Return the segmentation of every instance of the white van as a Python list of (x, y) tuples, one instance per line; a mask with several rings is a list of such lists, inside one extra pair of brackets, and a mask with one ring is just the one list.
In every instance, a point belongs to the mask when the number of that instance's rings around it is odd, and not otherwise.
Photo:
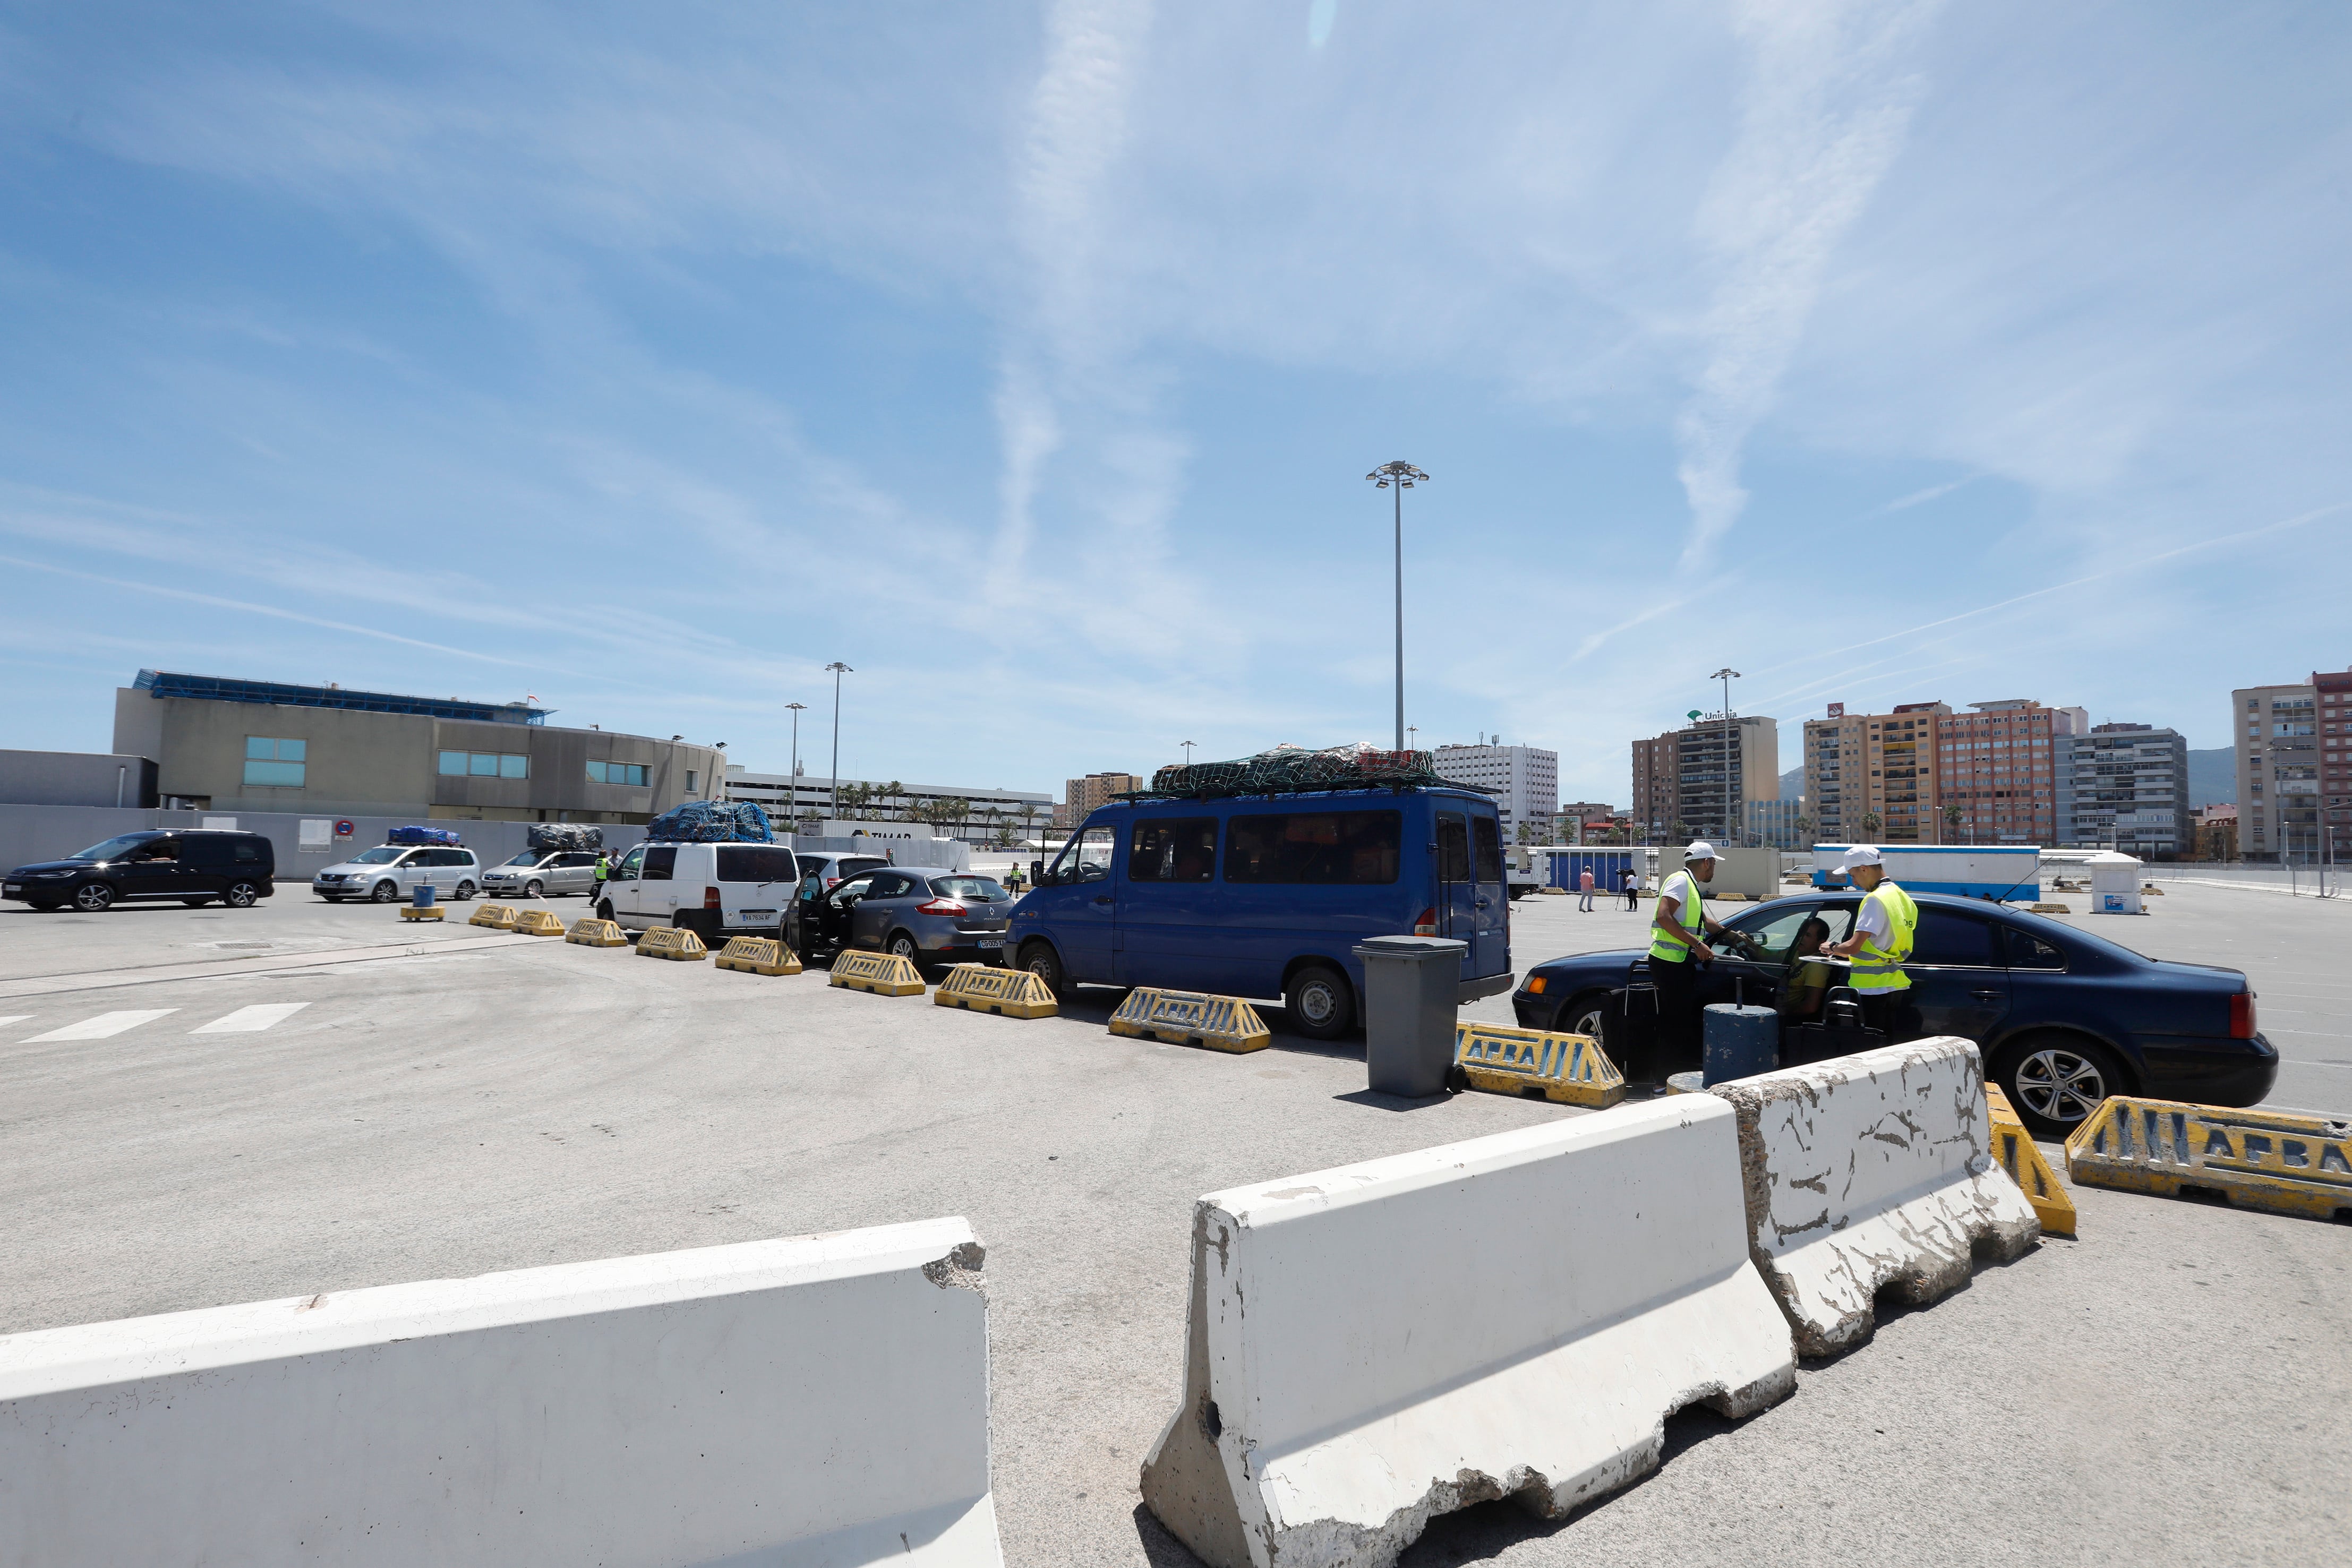
[(716, 947), (732, 936), (777, 936), (800, 875), (793, 850), (778, 843), (643, 843), (629, 851), (611, 871), (597, 914), (633, 932), (670, 925), (695, 931), (709, 946)]
[(311, 884), (315, 894), (331, 902), (357, 897), (384, 904), (409, 897), (419, 883), (430, 881), (437, 893), (460, 902), (473, 899), (483, 877), (474, 851), (458, 847), (414, 847), (388, 844), (366, 850), (347, 862), (327, 867), (313, 874)]

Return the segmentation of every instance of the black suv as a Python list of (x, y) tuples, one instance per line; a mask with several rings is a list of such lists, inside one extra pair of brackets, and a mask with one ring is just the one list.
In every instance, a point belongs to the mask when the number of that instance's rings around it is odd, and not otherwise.
[(103, 912), (118, 901), (177, 899), (194, 908), (216, 899), (240, 909), (274, 894), (274, 845), (265, 835), (237, 831), (185, 829), (140, 831), (117, 836), (61, 860), (30, 864), (7, 873), (0, 895), (47, 911), (70, 904), (85, 912)]

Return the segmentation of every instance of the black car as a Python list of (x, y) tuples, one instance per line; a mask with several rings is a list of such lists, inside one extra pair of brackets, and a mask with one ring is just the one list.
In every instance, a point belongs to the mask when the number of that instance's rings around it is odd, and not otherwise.
[[(1914, 952), (1906, 965), (1919, 1035), (1961, 1035), (1980, 1046), (1989, 1072), (2037, 1136), (2063, 1137), (2110, 1093), (2140, 1093), (2225, 1106), (2251, 1106), (2267, 1095), (2279, 1071), (2277, 1051), (2256, 1030), (2254, 996), (2239, 970), (2148, 958), (2100, 936), (2038, 915), (1952, 895), (1920, 894)], [(1778, 1006), (1786, 1019), (1805, 1002), (1791, 988), (1790, 954), (1811, 919), (1824, 923), (1830, 943), (1850, 935), (1860, 895), (1825, 892), (1777, 899), (1724, 920), (1738, 937), (1712, 945), (1718, 958), (1701, 971), (1701, 1000)], [(1594, 1034), (1615, 1058), (1608, 1035), (1627, 988), (1647, 985), (1647, 948), (1572, 956), (1533, 966), (1512, 998), (1521, 1026)], [(1664, 1071), (1696, 1068), (1689, 1062), (1659, 1064)]]
[(194, 908), (216, 900), (242, 909), (274, 894), (274, 845), (266, 835), (236, 831), (184, 829), (137, 831), (114, 837), (62, 860), (35, 863), (12, 870), (0, 883), (0, 897), (26, 903), (37, 910), (55, 910), (69, 904), (84, 912), (103, 912), (117, 902), (176, 899)]

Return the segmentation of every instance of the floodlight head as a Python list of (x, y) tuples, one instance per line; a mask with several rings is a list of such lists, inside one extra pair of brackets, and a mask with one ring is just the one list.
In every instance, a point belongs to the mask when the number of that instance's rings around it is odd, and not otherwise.
[(1418, 482), (1426, 482), (1430, 476), (1409, 463), (1399, 460), (1381, 465), (1366, 476), (1367, 479), (1381, 488), (1391, 487), (1391, 482), (1401, 488), (1411, 488)]

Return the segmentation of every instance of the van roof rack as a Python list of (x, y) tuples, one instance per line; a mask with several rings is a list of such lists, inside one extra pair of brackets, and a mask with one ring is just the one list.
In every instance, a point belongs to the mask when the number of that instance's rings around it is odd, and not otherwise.
[(1426, 779), (1279, 783), (1221, 787), (1206, 786), (1187, 789), (1144, 789), (1111, 794), (1108, 800), (1134, 803), (1171, 800), (1203, 800), (1223, 799), (1268, 798), (1292, 795), (1386, 792), (1401, 793), (1415, 789), (1443, 789), (1490, 796), (1498, 792), (1486, 787), (1434, 778)]

